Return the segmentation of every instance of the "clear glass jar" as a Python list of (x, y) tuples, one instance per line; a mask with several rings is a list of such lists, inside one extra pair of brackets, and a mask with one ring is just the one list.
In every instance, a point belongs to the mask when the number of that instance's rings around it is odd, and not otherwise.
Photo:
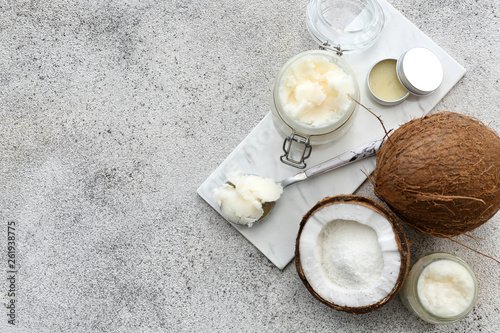
[[(466, 262), (454, 255), (443, 252), (435, 252), (426, 255), (421, 258), (413, 265), (403, 286), (399, 294), (401, 300), (405, 307), (424, 321), (434, 324), (443, 324), (452, 323), (461, 319), (468, 315), (476, 303), (478, 295), (478, 291), (477, 280), (471, 268)], [(433, 263), (448, 260), (458, 264), (462, 267), (469, 273), (473, 283), (473, 294), (469, 305), (461, 312), (453, 315), (443, 316), (437, 315), (425, 306), (418, 288), (420, 278), (425, 268)]]
[[(357, 80), (350, 66), (334, 53), (329, 51), (321, 50), (313, 50), (303, 52), (290, 59), (282, 68), (276, 77), (272, 91), (272, 96), (271, 107), (274, 124), (278, 131), (284, 138), (284, 148), (285, 154), (281, 158), (281, 162), (300, 168), (305, 168), (306, 165), (304, 160), (308, 158), (312, 149), (311, 145), (323, 144), (335, 140), (345, 133), (352, 125), (356, 116), (358, 108), (358, 103), (360, 94)], [(332, 121), (320, 126), (308, 125), (294, 118), (284, 110), (285, 105), (282, 104), (280, 97), (280, 89), (291, 66), (302, 60), (318, 56), (337, 66), (349, 77), (353, 88), (352, 94), (349, 94), (350, 103), (347, 109), (340, 115), (339, 119)], [(298, 146), (298, 152), (299, 159), (291, 157), (292, 153), (292, 144)]]
[[(404, 87), (397, 76), (396, 65), (397, 59), (387, 58), (375, 63), (368, 72), (366, 79), (366, 85), (368, 94), (376, 103), (387, 106), (398, 105), (408, 98), (410, 94)], [(399, 96), (393, 95), (391, 96), (387, 94), (395, 91), (402, 92)], [(381, 71), (377, 71), (377, 66), (384, 66)], [(379, 93), (383, 92), (386, 96), (383, 96)], [(386, 95), (392, 97), (387, 99)], [(377, 94), (377, 84), (379, 92)], [(385, 87), (385, 92), (383, 90)], [(388, 72), (381, 72), (386, 71)]]
[(354, 92), (351, 97), (359, 102), (359, 87), (355, 76), (350, 66), (339, 57), (332, 52), (321, 50), (312, 50), (303, 52), (290, 59), (281, 69), (275, 80), (272, 93), (272, 112), (274, 122), (278, 130), (283, 136), (288, 137), (293, 132), (306, 136), (310, 136), (310, 143), (313, 145), (326, 143), (334, 140), (347, 131), (351, 126), (358, 108), (358, 104), (354, 101), (352, 101), (348, 110), (344, 113), (340, 119), (326, 126), (320, 127), (309, 126), (294, 119), (285, 112), (279, 97), (279, 91), (283, 77), (290, 67), (305, 57), (318, 55), (326, 57), (332, 63), (339, 67), (352, 78)]
[(307, 7), (306, 18), (307, 27), (311, 35), (318, 43), (326, 48), (341, 53), (348, 51), (356, 51), (368, 48), (375, 43), (384, 26), (385, 19), (382, 8), (376, 0), (310, 0)]

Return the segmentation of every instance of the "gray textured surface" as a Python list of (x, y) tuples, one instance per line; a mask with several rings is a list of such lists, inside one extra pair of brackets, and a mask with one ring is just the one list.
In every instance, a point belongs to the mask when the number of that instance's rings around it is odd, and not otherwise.
[[(433, 326), (420, 321), (405, 310), (398, 299), (372, 314), (357, 316), (336, 312), (315, 301), (302, 285), (292, 264), (280, 272), (196, 195), (196, 189), (269, 110), (269, 88), (280, 66), (296, 53), (316, 47), (305, 28), (304, 15), (306, 1), (60, 1), (1, 1), (0, 28), (0, 246), (7, 247), (7, 221), (15, 221), (17, 246), (16, 327), (7, 326), (7, 309), (0, 310), (0, 332), (367, 332), (500, 332), (500, 265), (447, 240), (424, 237), (406, 228), (415, 257), (430, 250), (452, 251), (471, 263), (480, 283), (480, 298), (473, 312), (463, 321), (447, 326)], [(439, 104), (435, 110), (450, 110), (478, 117), (499, 132), (500, 78), (500, 1), (410, 1), (394, 0), (390, 2), (468, 70), (465, 76)], [(472, 234), (482, 240), (478, 243), (463, 237), (462, 242), (500, 259), (500, 214)], [(0, 268), (2, 304), (6, 302), (6, 251), (2, 250)], [(371, 185), (365, 183), (357, 193), (373, 197)]]

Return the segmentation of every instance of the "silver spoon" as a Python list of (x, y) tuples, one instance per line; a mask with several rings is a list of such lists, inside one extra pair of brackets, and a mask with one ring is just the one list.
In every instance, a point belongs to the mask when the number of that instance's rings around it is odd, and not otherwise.
[[(375, 155), (377, 151), (382, 145), (386, 136), (358, 147), (352, 150), (348, 151), (308, 169), (278, 182), (277, 184), (281, 185), (283, 189), (288, 186), (307, 179), (320, 175), (335, 169), (365, 158), (370, 157)], [(272, 202), (267, 202), (263, 204), (264, 214), (255, 222), (260, 222), (268, 216), (276, 204), (276, 201)]]

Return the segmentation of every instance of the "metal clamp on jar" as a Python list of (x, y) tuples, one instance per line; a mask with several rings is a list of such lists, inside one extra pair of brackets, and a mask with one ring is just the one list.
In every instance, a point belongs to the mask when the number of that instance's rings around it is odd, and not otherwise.
[(306, 168), (305, 160), (311, 155), (312, 146), (331, 142), (344, 134), (352, 125), (357, 113), (359, 97), (359, 89), (358, 82), (350, 66), (340, 58), (343, 53), (362, 50), (374, 45), (384, 25), (384, 17), (382, 9), (376, 0), (310, 0), (307, 9), (306, 21), (308, 29), (315, 41), (317, 41), (320, 49), (302, 52), (291, 59), (282, 67), (275, 80), (272, 92), (272, 113), (275, 126), (285, 139), (283, 145), (284, 154), (280, 157), (283, 163), (299, 168)]

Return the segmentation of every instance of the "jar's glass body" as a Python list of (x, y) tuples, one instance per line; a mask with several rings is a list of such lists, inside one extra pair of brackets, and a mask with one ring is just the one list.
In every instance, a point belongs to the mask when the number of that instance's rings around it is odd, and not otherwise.
[[(437, 324), (441, 324), (452, 323), (465, 317), (472, 309), (476, 302), (478, 294), (477, 280), (471, 268), (465, 261), (451, 254), (443, 252), (433, 252), (421, 258), (413, 265), (403, 286), (399, 294), (401, 301), (408, 310), (415, 314), (423, 320), (430, 323)], [(442, 260), (450, 260), (461, 265), (470, 274), (474, 284), (474, 294), (470, 305), (463, 311), (455, 316), (447, 317), (439, 317), (427, 310), (423, 304), (419, 295), (418, 288), (418, 284), (419, 278), (425, 268), (435, 262)]]
[(383, 10), (380, 5), (376, 0), (310, 0), (307, 7), (306, 16), (306, 21), (308, 29), (312, 37), (321, 45), (339, 52), (362, 50), (368, 48), (374, 44), (378, 38), (383, 28), (385, 20)]
[[(333, 141), (345, 133), (352, 125), (358, 109), (358, 103), (354, 102), (359, 100), (359, 87), (355, 76), (349, 65), (332, 52), (321, 50), (314, 50), (301, 53), (290, 59), (281, 69), (276, 78), (272, 91), (272, 101), (271, 101), (273, 121), (277, 129), (283, 137), (288, 137), (293, 133), (309, 137), (311, 145), (322, 144)], [(279, 96), (281, 83), (289, 68), (305, 57), (318, 55), (326, 57), (329, 61), (336, 65), (351, 77), (353, 85), (353, 93), (350, 97), (352, 100), (347, 111), (342, 115), (340, 119), (326, 126), (317, 127), (309, 126), (296, 120), (284, 111), (284, 106), (280, 100)]]

